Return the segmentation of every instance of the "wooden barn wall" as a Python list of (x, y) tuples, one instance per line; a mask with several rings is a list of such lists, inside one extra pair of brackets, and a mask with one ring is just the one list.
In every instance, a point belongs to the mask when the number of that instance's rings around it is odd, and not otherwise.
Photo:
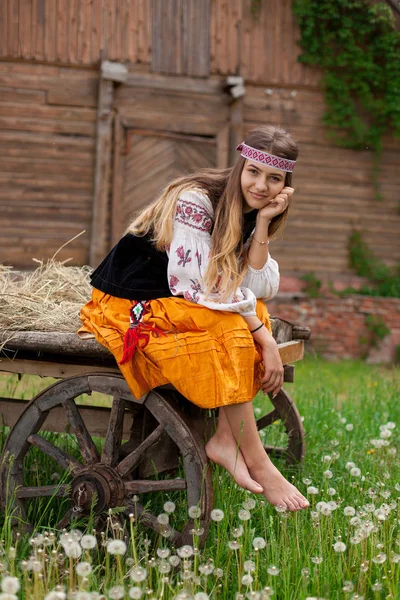
[(72, 257), (75, 264), (87, 264), (92, 212), (97, 91), (97, 73), (92, 70), (9, 62), (0, 62), (0, 191), (1, 221), (0, 238), (0, 262), (20, 267), (35, 267), (32, 258), (50, 258), (61, 245), (82, 231), (86, 232), (61, 252), (58, 258), (63, 259)]
[(147, 66), (153, 72), (198, 76), (238, 74), (250, 82), (268, 83), (284, 85), (317, 85), (319, 73), (298, 63), (299, 48), (296, 43), (299, 33), (291, 8), (292, 0), (262, 0), (259, 12), (252, 13), (250, 0), (57, 0), (1, 0), (0, 5), (0, 57), (89, 66), (98, 63), (101, 51), (107, 59)]
[(244, 132), (261, 123), (272, 123), (283, 126), (292, 132), (300, 147), (299, 159), (293, 175), (293, 186), (296, 190), (288, 224), (282, 237), (271, 245), (271, 253), (277, 256), (283, 273), (291, 275), (312, 271), (325, 280), (338, 278), (350, 280), (354, 274), (348, 267), (348, 240), (353, 229), (361, 230), (374, 253), (389, 265), (394, 266), (400, 263), (400, 215), (399, 210), (400, 180), (398, 167), (400, 144), (389, 136), (385, 139), (379, 178), (382, 199), (378, 201), (373, 183), (374, 155), (370, 150), (358, 151), (336, 147), (328, 140), (326, 129), (321, 122), (324, 106), (323, 94), (317, 90), (298, 89), (294, 96), (286, 89), (271, 87), (271, 95), (266, 95), (263, 87), (248, 86), (243, 108), (245, 124)]

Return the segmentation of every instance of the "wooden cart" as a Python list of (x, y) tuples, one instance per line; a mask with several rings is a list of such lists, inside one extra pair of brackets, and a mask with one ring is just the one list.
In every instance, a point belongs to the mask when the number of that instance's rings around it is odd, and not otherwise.
[[(0, 371), (57, 378), (56, 382), (45, 389), (29, 402), (0, 397), (0, 411), (4, 424), (11, 427), (0, 463), (0, 501), (3, 509), (13, 513), (15, 522), (27, 524), (29, 501), (49, 502), (49, 497), (65, 499), (67, 507), (57, 525), (59, 529), (67, 526), (76, 517), (86, 516), (92, 509), (99, 519), (111, 509), (123, 506), (128, 513), (133, 513), (143, 524), (169, 538), (178, 546), (190, 542), (195, 522), (188, 515), (177, 529), (156, 519), (166, 495), (183, 494), (186, 507), (199, 506), (202, 514), (196, 522), (202, 542), (207, 535), (213, 503), (213, 490), (211, 474), (204, 450), (204, 440), (210, 436), (215, 426), (213, 411), (200, 410), (191, 404), (171, 386), (157, 388), (139, 399), (133, 398), (111, 354), (94, 340), (81, 340), (74, 334), (31, 332), (15, 332), (0, 355)], [(265, 447), (274, 456), (283, 456), (290, 463), (302, 460), (305, 451), (303, 426), (298, 411), (287, 393), (282, 389), (272, 402), (275, 408), (257, 421), (260, 431), (281, 419), (287, 433), (287, 447)], [(303, 340), (309, 338), (309, 330), (274, 318), (273, 330), (285, 368), (285, 381), (294, 381), (294, 366), (289, 364), (303, 357)], [(46, 481), (47, 474), (35, 474), (35, 485), (26, 483), (31, 451), (43, 453), (57, 464), (63, 475), (61, 481)], [(66, 433), (76, 446), (76, 452), (71, 454), (49, 440), (44, 431)], [(110, 407), (81, 405), (78, 399), (84, 394), (90, 395), (95, 392), (107, 396)], [(151, 500), (158, 497), (158, 512), (151, 509)], [(100, 451), (95, 438), (105, 438)]]

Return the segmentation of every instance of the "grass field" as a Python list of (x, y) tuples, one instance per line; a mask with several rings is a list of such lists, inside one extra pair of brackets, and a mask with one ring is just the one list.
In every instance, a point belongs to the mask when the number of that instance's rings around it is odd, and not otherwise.
[[(216, 511), (205, 547), (199, 551), (195, 530), (192, 546), (174, 550), (162, 536), (148, 534), (135, 520), (128, 521), (129, 538), (109, 519), (100, 538), (92, 537), (93, 523), (79, 523), (79, 531), (53, 532), (49, 526), (51, 514), (38, 505), (33, 507), (30, 519), (38, 525), (33, 535), (13, 538), (10, 529), (10, 511), (0, 519), (0, 560), (1, 600), (13, 600), (17, 597), (48, 600), (104, 598), (223, 599), (259, 598), (280, 600), (335, 599), (358, 600), (400, 598), (400, 463), (398, 454), (400, 403), (400, 370), (368, 366), (360, 362), (328, 363), (322, 360), (308, 358), (296, 366), (296, 382), (285, 386), (297, 404), (304, 421), (307, 449), (304, 465), (289, 469), (283, 462), (278, 465), (311, 501), (311, 508), (296, 514), (278, 512), (257, 496), (252, 496), (237, 487), (221, 469), (213, 468)], [(0, 375), (0, 396), (29, 398), (49, 382), (36, 378), (23, 378), (19, 383), (14, 376)], [(51, 484), (55, 468), (39, 457), (31, 472), (47, 473)], [(257, 417), (267, 411), (266, 400), (260, 396), (254, 402)], [(279, 423), (271, 426), (268, 440), (279, 440), (283, 433)], [(158, 498), (160, 513), (164, 515), (174, 506), (163, 506), (176, 497)], [(168, 514), (172, 525), (183, 518), (177, 501), (177, 509)], [(2, 447), (6, 433), (3, 429), (0, 433)]]

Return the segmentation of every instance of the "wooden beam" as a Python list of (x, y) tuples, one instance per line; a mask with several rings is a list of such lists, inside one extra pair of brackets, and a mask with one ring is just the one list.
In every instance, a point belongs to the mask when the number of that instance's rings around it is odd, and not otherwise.
[(92, 226), (89, 261), (90, 265), (95, 266), (103, 259), (108, 249), (109, 226), (108, 219), (109, 198), (110, 186), (110, 174), (112, 143), (112, 131), (113, 115), (112, 111), (113, 93), (113, 81), (109, 79), (105, 79), (101, 76), (99, 81), (98, 100), (96, 135), (96, 155), (93, 208), (92, 215)]
[(278, 349), (282, 362), (284, 365), (298, 361), (303, 359), (304, 355), (304, 340), (297, 340), (283, 343), (278, 345)]

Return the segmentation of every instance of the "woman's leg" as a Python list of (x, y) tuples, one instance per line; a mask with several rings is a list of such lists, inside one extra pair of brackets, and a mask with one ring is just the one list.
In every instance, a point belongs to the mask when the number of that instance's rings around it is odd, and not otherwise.
[(225, 414), (225, 410), (222, 406), (219, 410), (218, 424), (216, 432), (206, 445), (205, 449), (207, 456), (211, 461), (224, 467), (232, 476), (238, 485), (254, 493), (263, 493), (263, 487), (252, 479), (249, 472), (238, 444), (233, 435), (228, 421)]
[(234, 438), (239, 446), (251, 477), (263, 487), (263, 493), (267, 500), (276, 506), (283, 506), (290, 510), (296, 510), (307, 507), (309, 504), (305, 497), (298, 491), (296, 487), (289, 483), (272, 463), (264, 449), (260, 439), (254, 415), (252, 402), (232, 405), (224, 407), (224, 412)]

